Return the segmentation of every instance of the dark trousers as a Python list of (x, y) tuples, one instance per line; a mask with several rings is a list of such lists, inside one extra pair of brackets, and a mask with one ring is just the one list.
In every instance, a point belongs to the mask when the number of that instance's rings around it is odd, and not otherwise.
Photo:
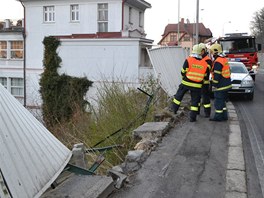
[(224, 91), (226, 90), (222, 91), (215, 91), (214, 94), (215, 101), (214, 99), (215, 112), (214, 119), (221, 121), (229, 119), (228, 118), (226, 104), (226, 102), (228, 98), (228, 91)]
[(181, 84), (180, 84), (176, 94), (174, 95), (173, 104), (173, 109), (175, 113), (176, 113), (184, 96), (187, 91), (190, 91), (191, 97), (191, 107), (190, 118), (195, 120), (198, 112), (198, 105), (200, 101), (201, 95), (201, 89), (195, 88), (193, 89)]
[(200, 107), (202, 105), (204, 109), (204, 112), (206, 117), (210, 116), (211, 110), (211, 104), (210, 97), (209, 84), (204, 84), (201, 90), (201, 103)]

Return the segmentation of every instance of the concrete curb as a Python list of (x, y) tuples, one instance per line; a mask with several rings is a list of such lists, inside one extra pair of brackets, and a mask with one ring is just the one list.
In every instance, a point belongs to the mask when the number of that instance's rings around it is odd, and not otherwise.
[(229, 130), (230, 130), (228, 146), (228, 159), (226, 175), (226, 193), (225, 198), (247, 198), (246, 174), (245, 169), (245, 163), (242, 143), (241, 132), (238, 119), (234, 105), (230, 102), (228, 102), (227, 107), (229, 114), (230, 121), (229, 122)]

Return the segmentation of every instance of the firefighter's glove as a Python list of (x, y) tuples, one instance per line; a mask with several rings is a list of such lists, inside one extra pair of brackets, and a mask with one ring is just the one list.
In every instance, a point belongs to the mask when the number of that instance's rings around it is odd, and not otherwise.
[(216, 91), (218, 89), (216, 87), (212, 86), (212, 92)]

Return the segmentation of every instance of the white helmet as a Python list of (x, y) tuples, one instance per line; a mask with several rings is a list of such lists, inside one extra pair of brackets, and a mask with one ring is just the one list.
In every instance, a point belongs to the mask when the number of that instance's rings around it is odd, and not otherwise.
[(202, 48), (198, 45), (200, 44), (197, 44), (193, 46), (192, 50), (192, 54), (202, 55), (201, 54)]
[(201, 50), (205, 50), (206, 52), (207, 48), (206, 45), (204, 43), (200, 43), (199, 46), (201, 49)]
[(213, 44), (210, 48), (211, 55), (212, 54), (214, 55), (219, 54), (223, 52), (222, 49), (221, 45), (217, 43)]

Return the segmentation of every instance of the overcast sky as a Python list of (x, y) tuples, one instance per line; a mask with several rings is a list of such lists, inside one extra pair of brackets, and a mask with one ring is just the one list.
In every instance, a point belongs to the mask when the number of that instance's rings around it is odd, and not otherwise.
[[(250, 35), (250, 21), (252, 21), (254, 13), (264, 7), (264, 0), (199, 0), (199, 21), (203, 23), (206, 27), (210, 29), (215, 37), (221, 36), (223, 33), (240, 32), (248, 32)], [(145, 31), (147, 34), (147, 38), (154, 40), (154, 45), (161, 39), (165, 26), (169, 23), (178, 23), (178, 0), (144, 0), (151, 4), (152, 8), (146, 10), (145, 15)], [(23, 9), (21, 3), (15, 0), (0, 0), (0, 19), (18, 19), (23, 18)], [(180, 0), (180, 18), (188, 18), (190, 22), (196, 22), (196, 10), (197, 0)]]
[[(201, 22), (208, 28), (212, 31), (214, 37), (222, 36), (223, 32), (225, 33), (238, 32), (246, 32), (250, 34), (250, 21), (252, 21), (254, 13), (264, 7), (264, 0), (199, 0), (199, 22)], [(147, 37), (155, 40), (155, 44), (161, 39), (161, 35), (163, 34), (165, 26), (169, 23), (178, 23), (178, 0), (147, 0), (152, 6), (152, 8), (146, 10), (145, 15), (145, 28), (147, 35)], [(197, 0), (180, 0), (180, 18), (188, 19), (192, 22), (196, 22), (196, 10)]]

